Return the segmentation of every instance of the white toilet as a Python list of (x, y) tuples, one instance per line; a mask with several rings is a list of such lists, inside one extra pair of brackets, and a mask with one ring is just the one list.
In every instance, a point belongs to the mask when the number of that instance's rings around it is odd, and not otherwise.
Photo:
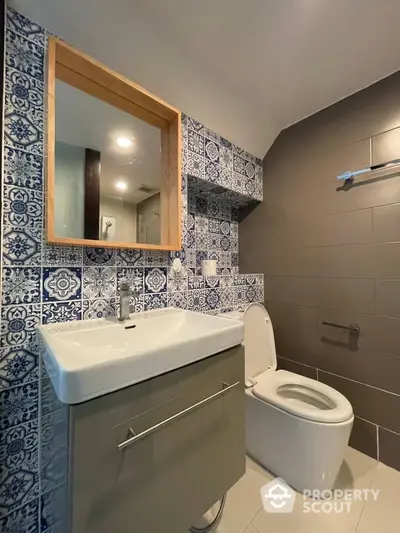
[[(297, 491), (331, 489), (341, 466), (352, 428), (354, 418), (351, 404), (341, 393), (323, 383), (283, 370), (277, 370), (277, 361), (272, 323), (268, 313), (262, 305), (253, 303), (243, 313), (238, 311), (222, 314), (224, 317), (243, 320), (245, 325), (244, 343), (245, 347), (246, 407), (246, 445), (248, 454), (275, 475), (282, 478)], [(294, 334), (288, 331), (288, 335)]]

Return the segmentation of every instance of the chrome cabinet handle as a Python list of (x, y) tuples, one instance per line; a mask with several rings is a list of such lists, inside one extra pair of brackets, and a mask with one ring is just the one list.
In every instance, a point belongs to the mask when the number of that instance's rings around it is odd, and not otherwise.
[(191, 406), (181, 411), (145, 430), (138, 434), (137, 434), (129, 427), (129, 433), (133, 436), (118, 444), (118, 449), (121, 450), (162, 428), (174, 421), (189, 413), (205, 404), (226, 393), (230, 390), (238, 386), (242, 382), (238, 381), (231, 385), (223, 383), (224, 388), (221, 390)]

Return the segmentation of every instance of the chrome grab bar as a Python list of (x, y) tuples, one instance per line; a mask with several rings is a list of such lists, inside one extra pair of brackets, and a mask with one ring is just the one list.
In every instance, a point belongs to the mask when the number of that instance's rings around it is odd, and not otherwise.
[(322, 324), (327, 326), (336, 327), (334, 328), (344, 329), (348, 331), (352, 334), (359, 334), (360, 330), (360, 326), (359, 325), (355, 323), (348, 326), (330, 322), (327, 322), (323, 321)]
[(129, 427), (129, 434), (133, 436), (118, 444), (118, 449), (121, 450), (125, 448), (160, 429), (172, 422), (207, 403), (220, 396), (223, 395), (230, 390), (238, 386), (242, 382), (238, 381), (231, 385), (226, 384), (228, 383), (223, 383), (223, 389), (187, 408), (181, 411), (145, 430), (138, 434), (137, 434)]

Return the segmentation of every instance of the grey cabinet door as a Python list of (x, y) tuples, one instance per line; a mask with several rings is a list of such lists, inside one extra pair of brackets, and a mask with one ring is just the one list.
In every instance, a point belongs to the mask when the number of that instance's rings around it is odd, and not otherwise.
[[(243, 349), (238, 347), (155, 379), (72, 408), (71, 413), (72, 462), (71, 467), (72, 533), (181, 533), (186, 533), (192, 524), (243, 475), (245, 469), (244, 378), (244, 364)], [(184, 416), (175, 419), (157, 431), (122, 450), (117, 445), (127, 439), (130, 428), (137, 434), (188, 408), (222, 389), (224, 382), (230, 384), (239, 380), (241, 384)]]

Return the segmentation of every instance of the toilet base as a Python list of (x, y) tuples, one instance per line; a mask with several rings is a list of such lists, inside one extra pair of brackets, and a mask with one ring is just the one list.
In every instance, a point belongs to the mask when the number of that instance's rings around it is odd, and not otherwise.
[(282, 478), (291, 486), (299, 492), (306, 490), (331, 490), (340, 469), (353, 425), (354, 417), (344, 422), (330, 424), (317, 422), (297, 417), (282, 410), (254, 396), (250, 389), (246, 389), (246, 447), (249, 455), (278, 477)]

